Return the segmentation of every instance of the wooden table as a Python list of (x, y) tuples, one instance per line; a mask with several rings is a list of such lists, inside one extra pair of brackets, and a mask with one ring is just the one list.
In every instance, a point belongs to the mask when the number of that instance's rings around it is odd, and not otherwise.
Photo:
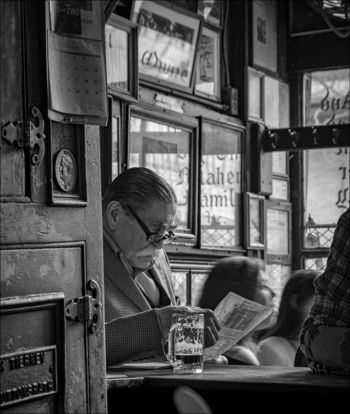
[[(117, 378), (112, 372), (107, 375), (108, 386), (109, 412), (117, 412), (122, 402), (130, 408), (124, 412), (136, 412), (169, 413), (176, 412), (172, 402), (172, 395), (175, 388), (181, 385), (186, 385), (194, 389), (203, 396), (214, 413), (221, 413), (232, 412), (236, 413), (253, 412), (283, 413), (288, 412), (300, 413), (307, 412), (311, 414), (325, 413), (338, 414), (339, 410), (345, 411), (350, 405), (350, 377), (346, 376), (323, 374), (314, 374), (307, 368), (261, 367), (230, 365), (223, 366), (213, 365), (206, 365), (203, 373), (194, 375), (174, 375), (171, 370), (147, 371), (131, 371), (117, 372), (125, 377)], [(241, 407), (237, 412), (236, 407)]]

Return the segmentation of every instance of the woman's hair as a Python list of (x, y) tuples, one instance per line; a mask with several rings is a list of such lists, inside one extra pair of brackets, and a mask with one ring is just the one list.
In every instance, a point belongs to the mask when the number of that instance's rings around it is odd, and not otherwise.
[(166, 180), (151, 170), (143, 167), (134, 167), (126, 170), (115, 178), (107, 190), (102, 200), (103, 212), (111, 200), (118, 200), (122, 206), (130, 205), (136, 209), (149, 204), (155, 201), (163, 201), (167, 203), (177, 204), (177, 199), (174, 190)]
[(272, 336), (278, 336), (290, 339), (294, 339), (299, 335), (305, 316), (299, 308), (315, 295), (314, 280), (320, 273), (319, 271), (303, 269), (294, 272), (285, 285), (281, 298), (276, 324), (270, 329), (266, 331), (262, 339)]
[(265, 268), (264, 262), (260, 259), (242, 256), (234, 256), (221, 259), (212, 269), (205, 283), (202, 294), (200, 298), (198, 306), (204, 308), (208, 308), (214, 310), (221, 300), (225, 297), (228, 292), (233, 292), (249, 300), (254, 301), (259, 284), (259, 272)]

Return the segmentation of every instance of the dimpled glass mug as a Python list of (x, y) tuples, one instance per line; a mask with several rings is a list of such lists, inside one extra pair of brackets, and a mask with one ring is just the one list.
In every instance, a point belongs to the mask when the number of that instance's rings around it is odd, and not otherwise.
[(172, 316), (172, 325), (169, 332), (168, 355), (168, 361), (172, 364), (174, 373), (179, 374), (195, 374), (203, 372), (203, 360), (204, 338), (204, 313), (185, 314), (175, 313)]

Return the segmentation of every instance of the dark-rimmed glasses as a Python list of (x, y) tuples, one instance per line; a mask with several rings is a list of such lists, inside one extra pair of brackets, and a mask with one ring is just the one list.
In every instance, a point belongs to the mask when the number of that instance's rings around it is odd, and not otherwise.
[(176, 235), (175, 234), (171, 229), (167, 232), (163, 234), (162, 233), (154, 232), (150, 232), (148, 228), (144, 222), (142, 221), (131, 207), (127, 205), (128, 206), (124, 206), (127, 208), (138, 223), (144, 232), (146, 236), (147, 241), (156, 246), (160, 245), (161, 243), (165, 244), (169, 244), (170, 243), (176, 239)]

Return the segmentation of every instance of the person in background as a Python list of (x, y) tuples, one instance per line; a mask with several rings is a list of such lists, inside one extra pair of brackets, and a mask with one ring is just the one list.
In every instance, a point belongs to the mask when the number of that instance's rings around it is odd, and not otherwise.
[(302, 325), (309, 312), (313, 302), (315, 291), (313, 283), (319, 272), (312, 270), (299, 270), (294, 272), (287, 282), (283, 290), (276, 323), (274, 326), (265, 332), (264, 336), (258, 345), (257, 353), (257, 357), (261, 365), (282, 366), (294, 366), (294, 362), (299, 345), (299, 337)]
[(314, 372), (322, 372), (341, 371), (350, 374), (350, 207), (340, 217), (337, 224), (327, 260), (326, 270), (315, 281), (315, 300), (308, 317), (304, 323), (300, 336), (301, 349), (305, 356), (308, 364)]
[[(264, 283), (264, 275), (265, 265), (263, 261), (259, 259), (242, 256), (235, 256), (222, 259), (214, 266), (209, 275), (204, 286), (198, 305), (205, 308), (214, 309), (227, 294), (229, 292), (233, 292), (249, 300), (254, 301), (264, 306), (273, 307), (271, 291)], [(260, 365), (256, 355), (256, 343), (254, 339), (254, 330), (247, 335), (235, 346), (224, 354), (227, 359), (229, 364), (252, 365)], [(257, 327), (257, 329), (266, 329), (275, 323), (276, 317), (274, 312)]]
[(128, 361), (147, 360), (166, 361), (167, 336), (171, 323), (172, 313), (177, 312), (188, 313), (202, 311), (205, 315), (205, 342), (207, 346), (213, 345), (218, 337), (219, 324), (211, 310), (196, 309), (177, 305), (171, 271), (166, 253), (163, 249), (163, 245), (174, 240), (175, 236), (174, 231), (177, 200), (173, 188), (160, 176), (147, 168), (131, 168), (118, 175), (106, 191), (103, 201), (104, 263), (105, 321), (107, 366)]

